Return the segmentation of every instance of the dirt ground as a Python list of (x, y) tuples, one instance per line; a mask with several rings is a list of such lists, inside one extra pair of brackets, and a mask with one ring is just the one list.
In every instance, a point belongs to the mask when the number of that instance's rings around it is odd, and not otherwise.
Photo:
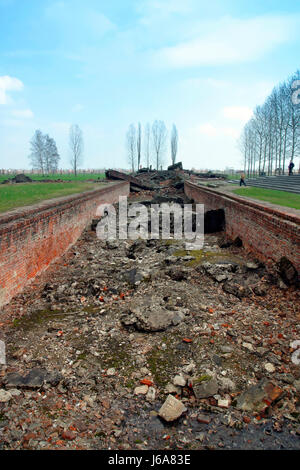
[[(95, 231), (87, 230), (72, 248), (1, 312), (1, 328), (5, 334), (7, 365), (0, 366), (0, 449), (276, 449), (300, 449), (300, 366), (293, 362), (296, 353), (290, 343), (300, 339), (299, 289), (285, 285), (274, 271), (269, 271), (260, 263), (252, 259), (239, 247), (219, 248), (222, 233), (206, 235), (204, 250), (186, 252), (184, 241), (166, 240), (130, 240), (105, 242), (97, 239)], [(166, 417), (160, 407), (172, 397)]]

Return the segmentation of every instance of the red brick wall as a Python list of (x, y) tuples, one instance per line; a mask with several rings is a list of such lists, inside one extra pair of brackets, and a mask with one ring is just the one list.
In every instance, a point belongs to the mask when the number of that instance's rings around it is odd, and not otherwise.
[(47, 268), (49, 264), (64, 253), (78, 238), (83, 230), (95, 215), (99, 204), (117, 202), (120, 195), (129, 195), (129, 183), (125, 182), (113, 183), (96, 190), (43, 202), (40, 204), (12, 211), (0, 216), (0, 306), (5, 304), (38, 274)]
[(264, 261), (279, 261), (282, 256), (286, 256), (300, 273), (300, 217), (291, 213), (285, 213), (284, 209), (274, 209), (252, 201), (244, 199), (234, 195), (221, 193), (216, 190), (201, 187), (189, 182), (185, 182), (185, 194), (196, 202), (205, 204), (205, 211), (224, 208), (226, 220), (226, 233), (229, 238), (233, 239), (238, 236), (242, 239), (244, 248), (253, 253), (260, 259)]

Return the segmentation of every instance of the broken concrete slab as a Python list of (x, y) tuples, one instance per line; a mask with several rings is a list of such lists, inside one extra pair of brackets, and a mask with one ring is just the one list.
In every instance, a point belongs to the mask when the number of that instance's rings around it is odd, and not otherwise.
[(146, 299), (139, 299), (131, 303), (129, 312), (127, 311), (121, 318), (122, 324), (127, 327), (133, 327), (138, 330), (148, 332), (163, 331), (172, 326), (180, 324), (185, 319), (185, 313), (178, 310), (174, 311), (170, 311), (160, 305), (160, 299), (156, 299), (153, 297)]
[(44, 369), (40, 368), (33, 368), (29, 373), (24, 376), (18, 373), (10, 373), (5, 376), (4, 382), (7, 387), (17, 388), (15, 387), (26, 388), (38, 388), (42, 387), (45, 382), (55, 387), (61, 381), (62, 377), (60, 374), (55, 372), (51, 373)]
[(121, 274), (121, 277), (129, 284), (133, 286), (137, 285), (139, 283), (148, 279), (150, 279), (151, 275), (148, 271), (143, 270), (138, 270), (137, 268), (133, 268), (133, 269), (126, 271)]
[(209, 376), (206, 376), (198, 378), (193, 378), (192, 382), (193, 390), (195, 395), (197, 399), (207, 398), (217, 394), (218, 392), (218, 385), (217, 381), (213, 378)]
[(140, 179), (130, 175), (114, 170), (108, 170), (104, 173), (106, 174), (106, 178), (116, 180), (122, 180), (127, 181), (131, 184), (132, 184), (134, 188), (138, 188), (147, 190), (151, 190), (155, 189), (153, 185), (143, 181)]
[(178, 162), (173, 164), (169, 166), (168, 167), (168, 171), (181, 170), (183, 170), (183, 167), (182, 162)]
[(235, 404), (236, 404), (237, 409), (244, 411), (258, 412), (262, 412), (267, 408), (276, 400), (282, 395), (283, 391), (275, 384), (271, 382), (264, 378), (257, 384), (251, 386), (238, 397)]
[(165, 421), (170, 422), (177, 420), (187, 409), (186, 408), (182, 402), (171, 395), (168, 395), (167, 399), (166, 400), (162, 406), (159, 411), (159, 416), (165, 420)]

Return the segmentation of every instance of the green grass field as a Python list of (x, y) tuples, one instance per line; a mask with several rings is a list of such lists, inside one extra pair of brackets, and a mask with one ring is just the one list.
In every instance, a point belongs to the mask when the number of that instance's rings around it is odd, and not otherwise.
[(269, 202), (273, 204), (292, 208), (296, 209), (300, 209), (300, 195), (283, 191), (266, 189), (253, 187), (243, 187), (232, 191), (239, 195), (248, 197), (260, 200)]
[(101, 187), (101, 183), (99, 184), (80, 182), (72, 182), (70, 183), (31, 183), (7, 185), (0, 185), (0, 212), (5, 212), (18, 207), (34, 204), (45, 200), (69, 195), (95, 189)]
[[(83, 181), (91, 179), (105, 179), (105, 174), (103, 173), (97, 173), (77, 174), (76, 176), (72, 174), (62, 174), (56, 173), (58, 174), (44, 175), (34, 175), (30, 173), (26, 173), (26, 175), (30, 177), (32, 180), (37, 181), (49, 179), (50, 180), (55, 180), (60, 179), (64, 181)], [(3, 180), (11, 179), (15, 176), (13, 175), (0, 175), (0, 184)]]

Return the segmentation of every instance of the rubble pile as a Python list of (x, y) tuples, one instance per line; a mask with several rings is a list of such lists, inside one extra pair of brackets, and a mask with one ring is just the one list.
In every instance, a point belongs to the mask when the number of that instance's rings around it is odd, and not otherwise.
[[(300, 366), (297, 362), (297, 342), (300, 338), (299, 290), (293, 283), (293, 270), (283, 262), (272, 270), (247, 255), (240, 243), (225, 243), (222, 232), (206, 235), (203, 249), (187, 251), (184, 240), (98, 240), (95, 222), (69, 251), (1, 312), (1, 327), (6, 348), (6, 364), (0, 365), (0, 448), (5, 449), (245, 449), (300, 449)], [(157, 191), (147, 190), (132, 193), (131, 201), (154, 200), (184, 198), (184, 193), (170, 184)], [(158, 177), (147, 173), (148, 181), (158, 185)]]

